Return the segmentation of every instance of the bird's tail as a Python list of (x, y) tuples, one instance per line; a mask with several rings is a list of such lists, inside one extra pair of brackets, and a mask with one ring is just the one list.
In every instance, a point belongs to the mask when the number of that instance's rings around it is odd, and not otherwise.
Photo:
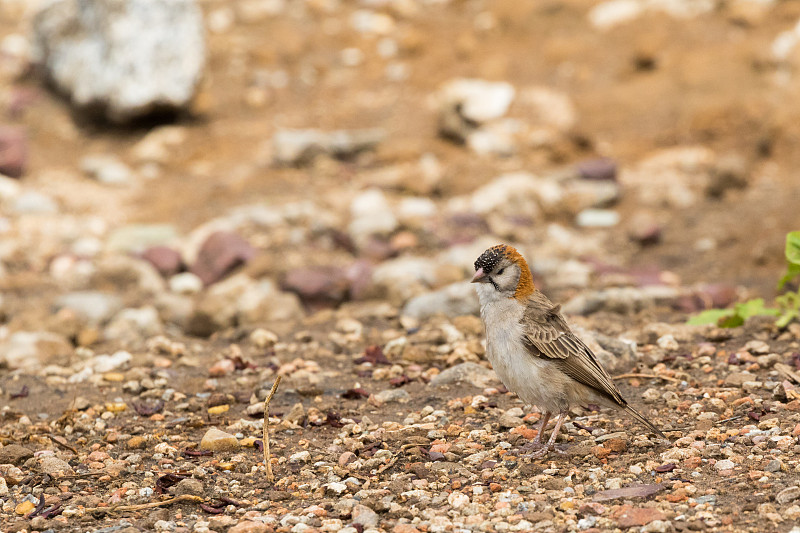
[(635, 419), (650, 430), (661, 438), (665, 440), (669, 440), (664, 434), (664, 433), (660, 430), (652, 423), (641, 414), (632, 407), (628, 405), (624, 406), (624, 410)]

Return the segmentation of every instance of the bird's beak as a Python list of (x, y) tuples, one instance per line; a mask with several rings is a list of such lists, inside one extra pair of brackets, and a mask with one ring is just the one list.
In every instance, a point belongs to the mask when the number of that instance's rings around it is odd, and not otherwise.
[(471, 281), (471, 283), (485, 282), (487, 278), (487, 276), (481, 267), (475, 273)]

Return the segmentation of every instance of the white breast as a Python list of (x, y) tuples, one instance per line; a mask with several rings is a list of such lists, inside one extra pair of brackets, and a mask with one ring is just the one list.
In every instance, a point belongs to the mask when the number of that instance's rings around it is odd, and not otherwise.
[(557, 412), (568, 409), (571, 403), (572, 380), (561, 372), (553, 363), (531, 355), (523, 343), (523, 330), (520, 322), (525, 308), (513, 298), (496, 298), (492, 293), (496, 293), (492, 286), (482, 285), (477, 288), (481, 302), (481, 316), (485, 326), (487, 343), (487, 356), (499, 378), (509, 390), (516, 393), (524, 402), (536, 405), (542, 410)]

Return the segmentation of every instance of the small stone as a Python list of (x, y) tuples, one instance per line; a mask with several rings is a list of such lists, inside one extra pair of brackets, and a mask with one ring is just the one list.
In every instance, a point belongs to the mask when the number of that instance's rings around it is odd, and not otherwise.
[(214, 377), (218, 377), (225, 376), (234, 372), (236, 368), (236, 365), (234, 361), (230, 359), (224, 359), (219, 361), (213, 365), (209, 369), (209, 376)]
[(653, 508), (634, 508), (629, 505), (624, 505), (617, 519), (618, 525), (622, 528), (626, 528), (645, 525), (656, 520), (665, 520), (666, 516), (660, 510)]
[(25, 515), (29, 513), (34, 510), (36, 506), (30, 501), (25, 501), (15, 506), (15, 513), (19, 515)]
[(204, 284), (208, 285), (218, 281), (234, 269), (246, 263), (255, 256), (255, 251), (249, 243), (237, 234), (229, 232), (219, 231), (211, 234), (205, 241), (198, 252), (196, 261), (191, 268), (191, 272), (198, 276)]
[(370, 399), (374, 398), (375, 402), (379, 405), (386, 403), (404, 403), (410, 400), (410, 396), (408, 392), (402, 389), (387, 389), (377, 393), (370, 397)]
[(18, 466), (33, 456), (33, 452), (29, 449), (16, 444), (8, 444), (0, 449), (0, 464), (10, 464)]
[(339, 496), (347, 490), (347, 485), (343, 483), (337, 482), (333, 482), (326, 485), (326, 491), (333, 495)]
[(147, 438), (143, 436), (133, 436), (127, 441), (126, 446), (129, 449), (144, 449), (147, 444)]
[(206, 432), (201, 441), (200, 446), (201, 449), (213, 451), (236, 451), (239, 447), (239, 443), (235, 436), (215, 428), (211, 428)]
[(182, 273), (176, 274), (169, 278), (168, 284), (170, 291), (177, 294), (186, 295), (191, 295), (200, 293), (203, 289), (204, 283), (198, 276), (190, 272), (184, 272)]
[(356, 455), (352, 452), (348, 451), (341, 454), (338, 461), (339, 466), (343, 467), (357, 459)]
[(779, 459), (773, 459), (768, 462), (764, 469), (767, 472), (777, 472), (781, 471), (782, 463)]
[(211, 407), (207, 409), (208, 414), (212, 416), (218, 416), (223, 414), (230, 410), (230, 405), (226, 404), (221, 404), (223, 405), (218, 405)]
[(752, 354), (757, 355), (766, 354), (770, 352), (770, 346), (766, 342), (758, 340), (752, 340), (745, 343), (744, 349)]
[(250, 341), (257, 347), (261, 349), (271, 347), (280, 340), (276, 334), (268, 330), (261, 328), (256, 328), (250, 335)]
[(617, 172), (617, 162), (610, 158), (598, 158), (584, 161), (578, 164), (577, 169), (581, 178), (589, 180), (605, 180), (612, 181), (616, 180)]
[(291, 463), (301, 463), (310, 462), (311, 458), (310, 452), (306, 450), (299, 452), (295, 453), (290, 456), (289, 461)]
[(198, 479), (188, 478), (182, 480), (175, 485), (173, 492), (175, 496), (187, 495), (202, 496), (204, 492), (204, 484)]
[(350, 282), (343, 268), (321, 266), (317, 267), (294, 268), (288, 272), (282, 284), (283, 289), (296, 293), (303, 302), (312, 305), (334, 305), (342, 303), (347, 299), (349, 294)]
[(306, 418), (306, 413), (302, 403), (298, 402), (299, 403), (295, 403), (288, 413), (284, 416), (284, 420), (290, 424), (294, 425), (298, 425)]
[(484, 367), (476, 363), (469, 362), (465, 362), (445, 370), (435, 376), (429, 384), (435, 387), (465, 382), (482, 389), (486, 387), (491, 383), (497, 380), (495, 373), (491, 370)]
[(109, 154), (107, 155), (89, 155), (84, 157), (81, 161), (81, 168), (84, 173), (91, 178), (108, 185), (129, 185), (133, 180), (133, 173), (129, 167), (113, 155)]
[(66, 462), (52, 455), (46, 455), (39, 458), (39, 465), (43, 473), (55, 476), (63, 474), (72, 474), (74, 469)]
[(786, 504), (794, 501), (800, 498), (800, 487), (794, 486), (781, 490), (776, 496), (774, 500), (780, 504)]
[(141, 257), (145, 260), (152, 264), (161, 275), (168, 278), (179, 272), (183, 266), (181, 256), (179, 252), (171, 248), (164, 246), (155, 246), (147, 249), (142, 253)]
[(227, 533), (273, 533), (274, 528), (263, 522), (244, 520), (234, 525), (227, 530)]
[(352, 521), (355, 523), (360, 524), (365, 528), (373, 528), (377, 526), (379, 519), (377, 513), (365, 505), (358, 504), (353, 507), (352, 514)]
[(581, 211), (577, 216), (575, 222), (577, 226), (587, 228), (603, 228), (616, 226), (620, 222), (620, 217), (619, 213), (613, 210), (605, 209), (589, 208)]
[(122, 301), (117, 295), (105, 293), (97, 291), (81, 291), (64, 294), (56, 300), (55, 304), (56, 310), (68, 309), (73, 311), (93, 324), (100, 324), (110, 319), (113, 315), (119, 311), (122, 306)]
[(725, 459), (716, 462), (714, 466), (717, 471), (721, 471), (732, 470), (735, 468), (735, 463), (729, 459)]

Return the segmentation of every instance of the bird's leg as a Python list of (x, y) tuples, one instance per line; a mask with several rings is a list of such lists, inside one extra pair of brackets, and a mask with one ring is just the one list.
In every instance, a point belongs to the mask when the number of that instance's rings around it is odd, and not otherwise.
[(544, 412), (541, 418), (539, 423), (537, 436), (530, 442), (520, 448), (520, 451), (527, 452), (541, 449), (543, 445), (543, 435), (547, 425), (551, 417), (551, 412)]
[(567, 411), (561, 411), (558, 416), (553, 430), (549, 439), (546, 444), (527, 456), (527, 457), (534, 458), (542, 457), (550, 451), (555, 449), (555, 444), (558, 434), (565, 419), (568, 413)]

